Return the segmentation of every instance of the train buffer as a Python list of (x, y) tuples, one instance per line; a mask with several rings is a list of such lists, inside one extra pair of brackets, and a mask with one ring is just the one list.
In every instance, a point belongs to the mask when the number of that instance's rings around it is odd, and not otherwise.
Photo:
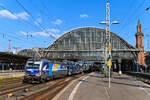
[(120, 76), (121, 75), (115, 74), (113, 73), (111, 80), (111, 86), (109, 89), (108, 84), (108, 78), (105, 78), (102, 74), (94, 72), (93, 72), (78, 79), (72, 82), (53, 98), (53, 100), (150, 100), (150, 85), (147, 84), (141, 81), (139, 81), (134, 78), (130, 76), (124, 75), (124, 74)]

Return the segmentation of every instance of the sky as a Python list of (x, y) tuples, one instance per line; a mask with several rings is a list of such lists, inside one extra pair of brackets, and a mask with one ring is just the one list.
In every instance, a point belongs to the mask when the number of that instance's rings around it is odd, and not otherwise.
[[(89, 26), (94, 27), (105, 28), (105, 25), (100, 25), (99, 23), (106, 20), (106, 0), (0, 0), (0, 51), (8, 51), (8, 40), (11, 40), (10, 44), (12, 49), (10, 50), (13, 52), (16, 50), (13, 48), (17, 48), (20, 50), (28, 48), (32, 48), (37, 47), (43, 48), (47, 47), (52, 43), (60, 36), (66, 32), (79, 27), (84, 27)], [(120, 23), (117, 25), (112, 25), (110, 30), (117, 34), (125, 40), (130, 44), (134, 46), (136, 45), (135, 34), (137, 31), (136, 26), (139, 18), (142, 25), (142, 30), (144, 34), (144, 48), (148, 50), (149, 46), (148, 45), (148, 40), (150, 40), (150, 9), (146, 12), (146, 8), (150, 7), (150, 0), (110, 0), (110, 16), (111, 22), (116, 21)]]

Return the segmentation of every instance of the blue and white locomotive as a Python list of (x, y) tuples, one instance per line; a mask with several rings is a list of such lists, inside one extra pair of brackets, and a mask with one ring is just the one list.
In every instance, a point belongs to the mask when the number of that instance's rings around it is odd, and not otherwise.
[(57, 78), (64, 77), (68, 75), (79, 74), (77, 73), (82, 73), (82, 66), (81, 66), (77, 64), (76, 65), (71, 63), (67, 64), (69, 63), (66, 64), (62, 62), (50, 61), (47, 60), (47, 59), (44, 59), (36, 61), (31, 62), (30, 60), (30, 62), (28, 61), (25, 67), (25, 75), (23, 81), (23, 82), (27, 83), (38, 82), (44, 82), (51, 79)]

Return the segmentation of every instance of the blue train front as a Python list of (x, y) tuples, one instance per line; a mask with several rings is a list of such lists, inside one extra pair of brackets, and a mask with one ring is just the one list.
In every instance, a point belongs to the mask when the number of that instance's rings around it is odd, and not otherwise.
[(30, 62), (27, 62), (25, 69), (25, 74), (23, 82), (26, 83), (40, 82), (44, 82), (48, 80), (56, 78), (65, 77), (65, 76), (74, 74), (81, 73), (82, 71), (82, 67), (80, 65), (66, 64), (65, 64), (61, 62), (48, 62), (48, 60), (45, 59), (41, 60), (28, 63)]

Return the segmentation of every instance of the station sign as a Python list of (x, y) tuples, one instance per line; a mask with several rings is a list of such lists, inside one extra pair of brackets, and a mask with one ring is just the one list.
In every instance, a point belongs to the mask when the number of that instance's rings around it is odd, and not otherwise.
[(110, 67), (112, 66), (112, 63), (110, 59), (107, 63), (107, 66)]
[(112, 50), (111, 46), (109, 45), (108, 44), (107, 50)]

